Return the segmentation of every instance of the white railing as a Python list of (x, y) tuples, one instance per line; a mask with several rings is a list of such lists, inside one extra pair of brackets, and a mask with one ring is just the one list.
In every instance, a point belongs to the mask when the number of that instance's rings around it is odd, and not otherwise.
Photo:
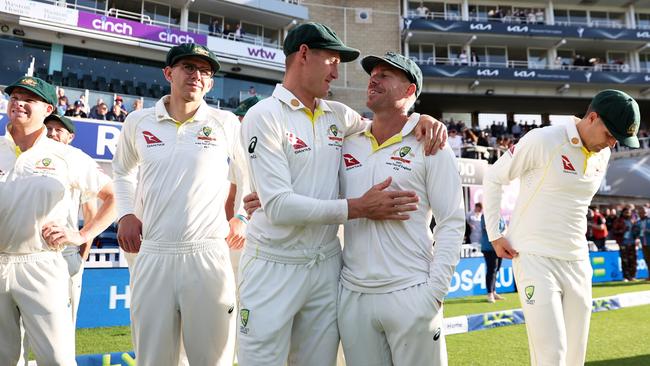
[(92, 248), (88, 259), (85, 264), (85, 268), (113, 268), (126, 267), (126, 259), (125, 259), (122, 251), (118, 248), (105, 248), (100, 249), (96, 248)]
[[(535, 16), (534, 20), (527, 16), (521, 16), (507, 15), (500, 17), (494, 17), (470, 14), (467, 21), (480, 22), (505, 23), (512, 24), (535, 24), (546, 25), (545, 16), (542, 21)], [(621, 29), (625, 28), (625, 23), (623, 20), (599, 19), (588, 21), (566, 20), (560, 20), (556, 19), (553, 25), (560, 26), (577, 26), (601, 28), (608, 28)], [(459, 12), (429, 12), (425, 15), (418, 14), (417, 9), (409, 9), (406, 15), (410, 18), (416, 18), (436, 20), (448, 20), (461, 21), (462, 18)], [(635, 29), (649, 29), (650, 25), (646, 24), (639, 24)]]
[(432, 57), (425, 59), (421, 59), (411, 55), (412, 60), (421, 65), (448, 65), (461, 66), (484, 67), (509, 68), (539, 69), (544, 70), (573, 70), (584, 71), (589, 70), (599, 72), (599, 71), (618, 72), (634, 72), (628, 64), (597, 64), (592, 66), (554, 65), (541, 64), (530, 61), (520, 60), (508, 60), (504, 62), (473, 62), (469, 60), (462, 60), (458, 58)]

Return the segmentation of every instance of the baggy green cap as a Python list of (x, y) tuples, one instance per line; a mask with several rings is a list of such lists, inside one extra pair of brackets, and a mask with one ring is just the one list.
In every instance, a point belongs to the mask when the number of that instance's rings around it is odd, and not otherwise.
[(289, 55), (299, 50), (300, 46), (303, 44), (307, 45), (310, 49), (324, 49), (338, 52), (340, 54), (341, 62), (351, 62), (358, 58), (360, 51), (356, 49), (346, 46), (343, 42), (332, 29), (325, 25), (320, 23), (308, 22), (299, 25), (291, 29), (288, 33), (284, 43), (283, 50), (285, 55)]
[(639, 141), (637, 135), (640, 124), (640, 112), (638, 104), (631, 96), (619, 90), (607, 89), (598, 93), (592, 100), (590, 105), (591, 109), (597, 113), (609, 131), (618, 141), (621, 144), (631, 148), (639, 148)]
[(47, 103), (55, 107), (56, 107), (58, 100), (55, 87), (43, 80), (37, 77), (28, 76), (24, 76), (5, 88), (4, 92), (9, 95), (17, 88), (22, 88), (32, 92), (39, 96)]
[(233, 113), (238, 116), (245, 116), (248, 110), (252, 107), (258, 102), (264, 98), (258, 97), (260, 96), (255, 95), (246, 99), (240, 103)]
[(172, 47), (168, 52), (166, 58), (166, 66), (174, 66), (180, 59), (188, 57), (198, 57), (203, 59), (210, 64), (214, 73), (220, 70), (220, 66), (217, 57), (214, 53), (205, 47), (194, 43), (185, 43)]
[(59, 122), (71, 133), (76, 133), (76, 129), (74, 123), (68, 118), (64, 116), (61, 116), (55, 113), (51, 114), (45, 118), (44, 122), (45, 124), (50, 121), (55, 121)]
[(422, 89), (423, 78), (421, 69), (419, 67), (414, 61), (403, 55), (392, 52), (387, 52), (383, 57), (371, 55), (363, 58), (361, 62), (362, 66), (367, 73), (370, 75), (374, 67), (383, 62), (388, 64), (404, 72), (409, 80), (416, 85), (416, 98), (418, 97)]

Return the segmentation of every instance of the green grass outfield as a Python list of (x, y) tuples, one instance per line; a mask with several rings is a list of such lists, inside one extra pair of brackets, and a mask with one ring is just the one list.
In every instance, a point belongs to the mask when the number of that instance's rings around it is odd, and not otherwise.
[[(587, 356), (587, 366), (619, 365), (639, 366), (650, 365), (650, 305), (646, 305), (593, 314)], [(527, 339), (524, 325), (516, 325), (447, 336), (447, 345), (450, 365), (528, 365)], [(79, 329), (77, 333), (77, 354), (93, 354), (125, 351), (132, 350), (129, 327), (111, 327), (107, 328)], [(506, 300), (491, 304), (487, 303), (484, 296), (450, 299), (445, 302), (445, 317), (521, 308), (516, 293), (505, 294)], [(593, 285), (593, 297), (604, 297), (629, 292), (650, 291), (650, 282), (630, 283), (617, 282)]]

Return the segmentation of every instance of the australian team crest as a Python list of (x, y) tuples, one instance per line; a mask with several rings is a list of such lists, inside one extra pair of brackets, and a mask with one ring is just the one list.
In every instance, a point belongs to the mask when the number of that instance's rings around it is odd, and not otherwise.
[(55, 170), (55, 167), (51, 165), (53, 162), (51, 158), (47, 157), (36, 162), (35, 167), (36, 169), (43, 170)]
[(399, 156), (402, 158), (406, 157), (409, 153), (411, 151), (411, 147), (407, 146), (405, 146), (399, 149)]
[(240, 309), (240, 319), (241, 323), (240, 330), (241, 333), (246, 334), (249, 332), (249, 327), (248, 329), (247, 325), (249, 321), (250, 311), (249, 309), (242, 308), (244, 309)]
[(33, 86), (32, 87), (37, 85), (37, 81), (32, 78), (25, 78), (20, 81), (20, 84), (31, 86)]
[(200, 130), (198, 134), (197, 139), (204, 141), (213, 141), (216, 139), (215, 138), (211, 136), (212, 132), (213, 132), (212, 128), (208, 126), (203, 126)]
[(332, 124), (329, 126), (328, 133), (328, 139), (331, 141), (340, 142), (344, 139), (343, 138), (338, 136), (340, 134), (340, 130), (336, 124)]

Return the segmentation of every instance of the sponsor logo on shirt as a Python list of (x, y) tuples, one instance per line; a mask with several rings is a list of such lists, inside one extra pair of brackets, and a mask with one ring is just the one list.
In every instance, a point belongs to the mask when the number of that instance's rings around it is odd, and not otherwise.
[(216, 146), (217, 145), (213, 142), (217, 139), (212, 136), (212, 132), (213, 132), (212, 128), (208, 126), (204, 126), (198, 131), (195, 144), (204, 148), (208, 148), (212, 146)]
[(412, 152), (412, 148), (409, 146), (403, 146), (395, 150), (394, 150), (390, 158), (390, 161), (386, 163), (392, 166), (394, 170), (398, 170), (403, 169), (409, 171), (411, 170), (410, 163), (411, 165), (411, 159), (416, 156)]
[(297, 136), (292, 133), (288, 132), (287, 131), (286, 136), (289, 142), (292, 146), (294, 150), (294, 153), (297, 154), (308, 151), (311, 151), (311, 148), (307, 146), (307, 144)]
[(57, 169), (52, 165), (52, 159), (50, 158), (44, 158), (38, 161), (37, 161), (35, 165), (35, 169), (40, 170), (48, 170), (52, 171)]
[(361, 166), (361, 163), (352, 155), (348, 153), (347, 153), (343, 155), (344, 163), (346, 167), (346, 170), (350, 170)]
[(212, 141), (217, 140), (213, 137), (211, 137), (212, 129), (211, 127), (205, 126), (199, 132), (197, 138), (198, 140), (207, 141)]
[(343, 146), (342, 145), (343, 137), (338, 135), (341, 133), (341, 132), (336, 124), (333, 124), (329, 126), (328, 131), (328, 137), (329, 141), (328, 146), (331, 146), (339, 148)]
[(147, 147), (160, 146), (164, 146), (164, 143), (157, 137), (152, 133), (148, 131), (143, 131), (142, 133), (146, 143), (147, 143)]
[(563, 169), (565, 173), (577, 174), (577, 173), (573, 165), (569, 159), (566, 155), (562, 155), (561, 157), (563, 166)]

